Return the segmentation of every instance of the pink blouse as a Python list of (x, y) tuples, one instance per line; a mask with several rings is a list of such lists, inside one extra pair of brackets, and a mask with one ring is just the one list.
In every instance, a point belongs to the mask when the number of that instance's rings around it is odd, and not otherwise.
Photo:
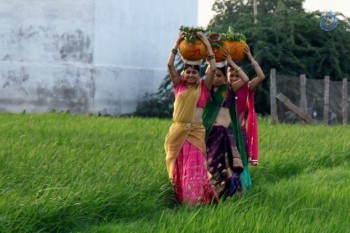
[[(201, 80), (201, 91), (199, 99), (196, 105), (196, 107), (199, 107), (204, 108), (210, 96), (210, 90), (208, 89), (207, 88), (204, 83), (204, 80)], [(186, 90), (186, 81), (182, 79), (181, 79), (179, 84), (175, 87), (174, 86), (175, 98), (179, 95), (178, 94)]]

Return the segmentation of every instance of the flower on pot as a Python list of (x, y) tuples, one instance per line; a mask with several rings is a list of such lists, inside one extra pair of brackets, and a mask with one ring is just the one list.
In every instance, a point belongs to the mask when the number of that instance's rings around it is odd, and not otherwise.
[(223, 33), (222, 36), (223, 43), (228, 49), (231, 57), (233, 61), (242, 61), (245, 57), (244, 48), (247, 46), (246, 41), (246, 36), (241, 33), (235, 33), (232, 27), (229, 27), (227, 33)]
[(179, 50), (182, 57), (184, 59), (188, 61), (199, 61), (206, 57), (207, 51), (205, 44), (200, 40), (197, 34), (197, 32), (205, 32), (205, 30), (201, 27), (195, 27), (181, 26), (179, 31), (183, 32), (183, 36), (184, 40), (181, 41), (179, 45)]

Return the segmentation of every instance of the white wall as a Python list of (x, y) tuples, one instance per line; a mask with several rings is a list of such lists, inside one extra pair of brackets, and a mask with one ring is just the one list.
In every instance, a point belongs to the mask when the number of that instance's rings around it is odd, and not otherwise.
[(0, 24), (0, 112), (27, 112), (68, 111), (76, 113), (97, 113), (117, 115), (135, 112), (137, 101), (141, 100), (146, 92), (155, 92), (166, 74), (166, 61), (170, 50), (177, 35), (180, 25), (197, 25), (197, 0), (179, 0), (175, 2), (168, 0), (74, 0), (61, 0), (57, 1), (47, 0), (8, 0), (0, 2), (0, 13), (2, 17)]

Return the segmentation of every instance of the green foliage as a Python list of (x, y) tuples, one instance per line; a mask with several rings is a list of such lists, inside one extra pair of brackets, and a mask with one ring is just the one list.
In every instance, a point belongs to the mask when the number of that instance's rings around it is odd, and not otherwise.
[[(255, 57), (260, 63), (266, 73), (272, 68), (276, 68), (278, 72), (288, 75), (297, 76), (304, 73), (310, 78), (322, 79), (326, 75), (330, 75), (332, 80), (339, 80), (350, 77), (350, 44), (347, 42), (350, 38), (349, 25), (349, 19), (345, 18), (340, 14), (337, 14), (339, 23), (338, 27), (332, 32), (324, 32), (319, 25), (323, 13), (319, 12), (305, 13), (302, 9), (293, 5), (303, 1), (278, 1), (274, 7), (258, 16), (258, 22), (254, 24), (252, 10), (238, 14), (234, 10), (249, 5), (231, 1), (218, 1), (213, 5), (228, 4), (235, 4), (236, 7), (219, 12), (211, 22), (210, 26), (212, 30), (223, 31), (230, 26), (246, 35), (248, 44), (253, 48)], [(266, 1), (258, 1), (258, 9), (262, 4)]]
[(334, 31), (326, 32), (320, 28), (321, 12), (305, 13), (301, 7), (302, 1), (270, 1), (258, 1), (258, 10), (262, 6), (269, 6), (268, 2), (273, 3), (270, 7), (270, 9), (258, 14), (258, 21), (254, 25), (252, 8), (248, 11), (244, 11), (235, 12), (242, 8), (250, 6), (251, 1), (244, 3), (240, 1), (223, 1), (217, 0), (214, 6), (218, 13), (211, 22), (209, 26), (213, 30), (222, 32), (231, 26), (246, 35), (248, 44), (253, 48), (255, 58), (259, 61), (265, 72), (269, 72), (270, 68), (276, 68), (277, 72), (289, 75), (297, 76), (304, 73), (310, 78), (321, 79), (328, 74), (332, 80), (340, 80), (344, 78), (350, 78), (350, 42), (349, 19), (338, 13), (338, 26)]
[(226, 33), (221, 33), (222, 37), (222, 40), (225, 41), (231, 41), (246, 42), (246, 36), (244, 34), (236, 32), (234, 32), (234, 30), (230, 25)]
[(173, 112), (174, 94), (172, 88), (171, 81), (169, 75), (162, 81), (157, 93), (146, 93), (142, 100), (138, 104), (136, 110), (134, 114), (135, 116), (148, 117), (171, 118)]
[(205, 30), (201, 27), (194, 27), (184, 26), (182, 25), (179, 30), (182, 32), (183, 32), (183, 38), (189, 42), (189, 44), (193, 44), (195, 41), (195, 40), (199, 38), (197, 34), (197, 32), (205, 32)]
[[(163, 80), (161, 84), (156, 93), (146, 93), (142, 100), (138, 103), (134, 116), (147, 117), (172, 118), (173, 109), (173, 104), (175, 99), (173, 89), (169, 73)], [(183, 62), (178, 55), (175, 67), (180, 71), (183, 64)]]
[[(217, 13), (208, 26), (208, 32), (213, 31), (217, 32), (225, 38), (225, 34), (230, 34), (230, 27), (234, 28), (236, 32), (239, 32), (246, 37), (246, 41), (251, 48), (252, 53), (264, 71), (266, 77), (268, 78), (271, 68), (275, 68), (279, 74), (295, 76), (305, 73), (307, 78), (318, 79), (322, 79), (326, 76), (330, 76), (331, 80), (338, 81), (344, 78), (350, 80), (350, 19), (339, 13), (336, 13), (338, 20), (338, 25), (336, 29), (330, 32), (323, 31), (320, 27), (320, 21), (323, 13), (318, 11), (309, 13), (305, 12), (302, 7), (303, 0), (257, 0), (258, 6), (258, 12), (257, 23), (254, 23), (252, 1), (217, 0), (212, 7)], [(270, 113), (270, 101), (268, 79), (256, 90), (256, 111), (261, 114), (265, 115)], [(255, 77), (255, 73), (248, 61), (243, 61), (242, 65), (244, 70), (251, 78)], [(213, 46), (220, 47), (220, 44), (211, 43)], [(236, 37), (235, 32), (231, 37)], [(151, 97), (157, 97), (156, 94)]]
[(228, 32), (220, 33), (215, 33), (213, 34), (218, 34), (220, 38), (220, 40), (216, 41), (210, 40), (210, 35), (213, 35), (209, 33), (209, 38), (208, 36), (211, 46), (214, 47), (221, 48), (223, 44), (224, 41), (231, 41), (246, 42), (246, 38), (244, 34), (238, 32), (234, 32), (234, 30), (230, 25), (227, 31)]
[[(246, 1), (238, 0), (216, 0), (212, 8), (217, 14), (222, 15), (231, 15), (238, 16), (246, 14), (253, 14), (253, 0)], [(302, 5), (305, 0), (257, 0), (257, 10), (258, 15), (266, 15), (270, 14), (277, 9), (279, 5), (283, 4), (289, 9), (301, 12), (304, 11)]]
[(301, 125), (271, 125), (269, 118), (259, 118), (260, 165), (251, 169), (253, 189), (245, 193), (242, 198), (232, 198), (213, 206), (184, 207), (176, 202), (166, 171), (164, 145), (164, 138), (171, 124), (170, 120), (131, 118), (121, 118), (73, 115), (69, 114), (0, 114), (0, 119), (2, 128), (0, 132), (0, 232), (188, 232), (229, 232), (233, 229), (238, 232), (347, 232), (349, 228), (348, 207), (350, 203), (350, 142), (347, 137), (350, 133), (350, 126), (336, 126), (332, 127)]
[[(328, 32), (323, 31), (320, 27), (320, 22), (323, 12), (316, 12), (306, 13), (302, 7), (303, 0), (275, 0), (271, 1), (265, 0), (257, 0), (258, 6), (257, 24), (254, 20), (252, 1), (217, 0), (212, 7), (217, 13), (210, 23), (208, 27), (212, 30), (219, 32), (225, 32), (231, 25), (235, 30), (244, 34), (247, 38), (247, 42), (251, 48), (254, 56), (259, 63), (268, 78), (271, 68), (275, 68), (279, 74), (294, 76), (298, 76), (301, 74), (306, 74), (307, 78), (322, 79), (328, 74), (333, 81), (341, 80), (344, 78), (350, 79), (350, 37), (350, 19), (337, 12), (338, 26), (334, 31)], [(269, 101), (269, 87), (265, 81), (262, 86), (257, 91), (256, 111), (262, 114), (269, 114), (270, 110)], [(254, 77), (254, 72), (245, 61), (243, 64), (250, 77)]]
[(212, 47), (221, 48), (223, 44), (223, 42), (221, 41), (210, 41), (210, 43)]

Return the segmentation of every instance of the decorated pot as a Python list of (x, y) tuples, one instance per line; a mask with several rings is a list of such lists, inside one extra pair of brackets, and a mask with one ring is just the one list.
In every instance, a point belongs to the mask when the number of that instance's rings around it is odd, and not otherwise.
[(201, 60), (206, 57), (207, 51), (205, 44), (199, 39), (196, 39), (193, 44), (190, 44), (188, 40), (182, 40), (179, 45), (179, 50), (181, 55), (185, 60), (190, 61), (196, 61)]
[(240, 62), (244, 59), (246, 54), (244, 53), (244, 49), (247, 44), (245, 42), (233, 41), (225, 41), (224, 44), (228, 49), (231, 57), (233, 61), (240, 61)]
[(216, 62), (220, 62), (225, 61), (224, 51), (226, 48), (226, 46), (224, 45), (220, 47), (212, 46), (213, 54), (214, 52)]
[(221, 35), (217, 33), (213, 33), (208, 36), (208, 40), (210, 41), (215, 58), (216, 62), (220, 62), (225, 61), (224, 50), (225, 47), (222, 45), (220, 47), (220, 44), (222, 44), (221, 40)]

